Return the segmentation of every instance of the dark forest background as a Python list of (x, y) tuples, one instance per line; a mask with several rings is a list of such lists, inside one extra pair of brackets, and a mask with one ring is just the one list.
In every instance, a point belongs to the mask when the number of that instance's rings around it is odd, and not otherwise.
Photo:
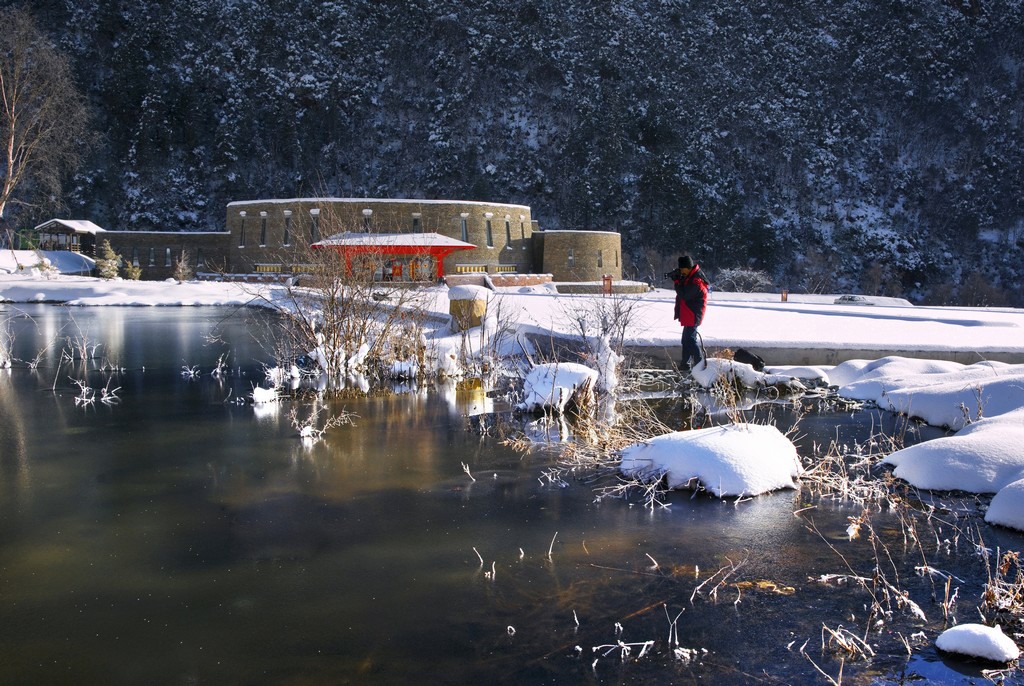
[(229, 200), (309, 196), (478, 199), (529, 204), (543, 228), (618, 230), (634, 277), (660, 276), (663, 258), (688, 250), (711, 272), (733, 268), (764, 271), (779, 288), (898, 295), (920, 302), (1022, 306), (1024, 261), (1024, 0), (797, 0), (783, 3), (761, 0), (501, 0), (292, 0), (35, 0), (28, 6), (58, 47), (70, 57), (101, 137), (64, 198), (15, 218), (20, 225), (59, 216), (91, 220), (108, 229), (222, 230)]

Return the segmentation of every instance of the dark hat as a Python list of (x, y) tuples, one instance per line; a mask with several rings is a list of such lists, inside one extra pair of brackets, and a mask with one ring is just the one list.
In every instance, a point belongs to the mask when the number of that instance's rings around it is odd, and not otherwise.
[(683, 255), (678, 258), (678, 267), (681, 269), (692, 269), (694, 266), (694, 262), (692, 258), (687, 255)]

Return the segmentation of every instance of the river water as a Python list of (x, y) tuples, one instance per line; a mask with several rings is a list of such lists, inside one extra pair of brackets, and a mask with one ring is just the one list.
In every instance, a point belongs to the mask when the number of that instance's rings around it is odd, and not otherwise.
[[(240, 401), (262, 377), (271, 355), (259, 339), (271, 316), (261, 311), (221, 308), (7, 308), (0, 315), (14, 338), (15, 357), (39, 364), (0, 371), (0, 682), (16, 684), (286, 684), (826, 683), (814, 665), (838, 679), (841, 656), (822, 646), (822, 627), (848, 627), (861, 634), (867, 622), (865, 591), (814, 581), (823, 574), (871, 574), (878, 550), (844, 535), (860, 508), (789, 490), (743, 502), (677, 493), (666, 510), (620, 500), (594, 501), (594, 484), (583, 474), (560, 483), (543, 478), (557, 452), (541, 448), (522, 455), (474, 417), (485, 404), (480, 396), (440, 384), (339, 401), (327, 411), (356, 413), (355, 425), (335, 428), (313, 446), (301, 442), (289, 415), (309, 413), (309, 400), (261, 407)], [(882, 511), (872, 515), (894, 577), (927, 614), (926, 622), (898, 613), (870, 633), (875, 658), (845, 662), (842, 683), (978, 683), (985, 665), (943, 658), (930, 646), (944, 622), (935, 583), (911, 572), (923, 553), (905, 544), (897, 518)], [(954, 543), (930, 547), (928, 563), (958, 575), (957, 620), (974, 622), (985, 569), (971, 544), (936, 524), (937, 537)], [(865, 411), (804, 417), (801, 443), (863, 440), (888, 417)], [(1021, 536), (981, 525), (987, 546), (1021, 550)], [(949, 522), (976, 505), (969, 497), (944, 501)], [(90, 360), (61, 360), (68, 340), (85, 350)], [(897, 638), (923, 631), (911, 658)], [(93, 403), (79, 402), (80, 383), (96, 389)], [(715, 573), (736, 568), (717, 593)], [(219, 359), (228, 364), (222, 379), (209, 374)]]

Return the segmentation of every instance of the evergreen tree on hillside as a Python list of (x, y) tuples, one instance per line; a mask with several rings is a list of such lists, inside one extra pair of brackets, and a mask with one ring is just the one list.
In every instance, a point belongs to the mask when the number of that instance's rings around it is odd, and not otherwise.
[(893, 265), (885, 278), (918, 295), (949, 277), (942, 266), (953, 253), (989, 280), (1009, 287), (1024, 280), (1011, 264), (1024, 264), (1024, 144), (1020, 116), (1024, 103), (1024, 0), (987, 0), (968, 4), (896, 2), (884, 12), (868, 0), (698, 3), (690, 0), (518, 0), (469, 3), (443, 0), (264, 3), (253, 0), (196, 0), (180, 3), (35, 0), (33, 6), (74, 62), (109, 135), (71, 196), (95, 221), (123, 228), (221, 229), (226, 203), (241, 198), (317, 195), (492, 199), (530, 204), (542, 227), (616, 229), (624, 235), (624, 249), (639, 256), (648, 248), (702, 250), (707, 269), (757, 265), (799, 282), (819, 283), (819, 255), (836, 278), (855, 273), (864, 259)]

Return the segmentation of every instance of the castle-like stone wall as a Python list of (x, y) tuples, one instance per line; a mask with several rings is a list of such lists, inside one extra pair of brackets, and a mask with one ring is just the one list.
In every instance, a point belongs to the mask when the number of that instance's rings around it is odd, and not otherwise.
[(303, 199), (263, 200), (231, 202), (227, 207), (226, 225), (231, 237), (229, 247), (231, 262), (237, 272), (259, 271), (262, 265), (300, 263), (310, 242), (343, 232), (402, 233), (436, 233), (474, 244), (475, 249), (458, 251), (445, 258), (444, 273), (480, 271), (492, 273), (533, 271), (533, 254), (530, 248), (534, 228), (529, 206), (469, 201), (310, 198)]
[(586, 231), (558, 230), (537, 232), (534, 236), (535, 261), (540, 267), (540, 271), (551, 274), (555, 282), (599, 281), (607, 274), (614, 280), (622, 280), (621, 237), (619, 233), (608, 231)]
[(217, 272), (241, 277), (276, 278), (302, 272), (302, 265), (310, 261), (309, 244), (341, 232), (400, 233), (436, 233), (475, 245), (473, 249), (455, 251), (443, 259), (445, 275), (489, 274), (493, 277), (516, 274), (548, 274), (555, 282), (597, 282), (607, 275), (617, 282), (622, 278), (621, 235), (612, 231), (538, 230), (528, 206), (474, 201), (309, 198), (231, 202), (227, 207), (225, 232), (133, 232), (109, 231), (104, 234), (118, 253), (141, 266), (143, 279), (162, 279), (173, 275), (174, 265), (184, 251), (197, 272)]

